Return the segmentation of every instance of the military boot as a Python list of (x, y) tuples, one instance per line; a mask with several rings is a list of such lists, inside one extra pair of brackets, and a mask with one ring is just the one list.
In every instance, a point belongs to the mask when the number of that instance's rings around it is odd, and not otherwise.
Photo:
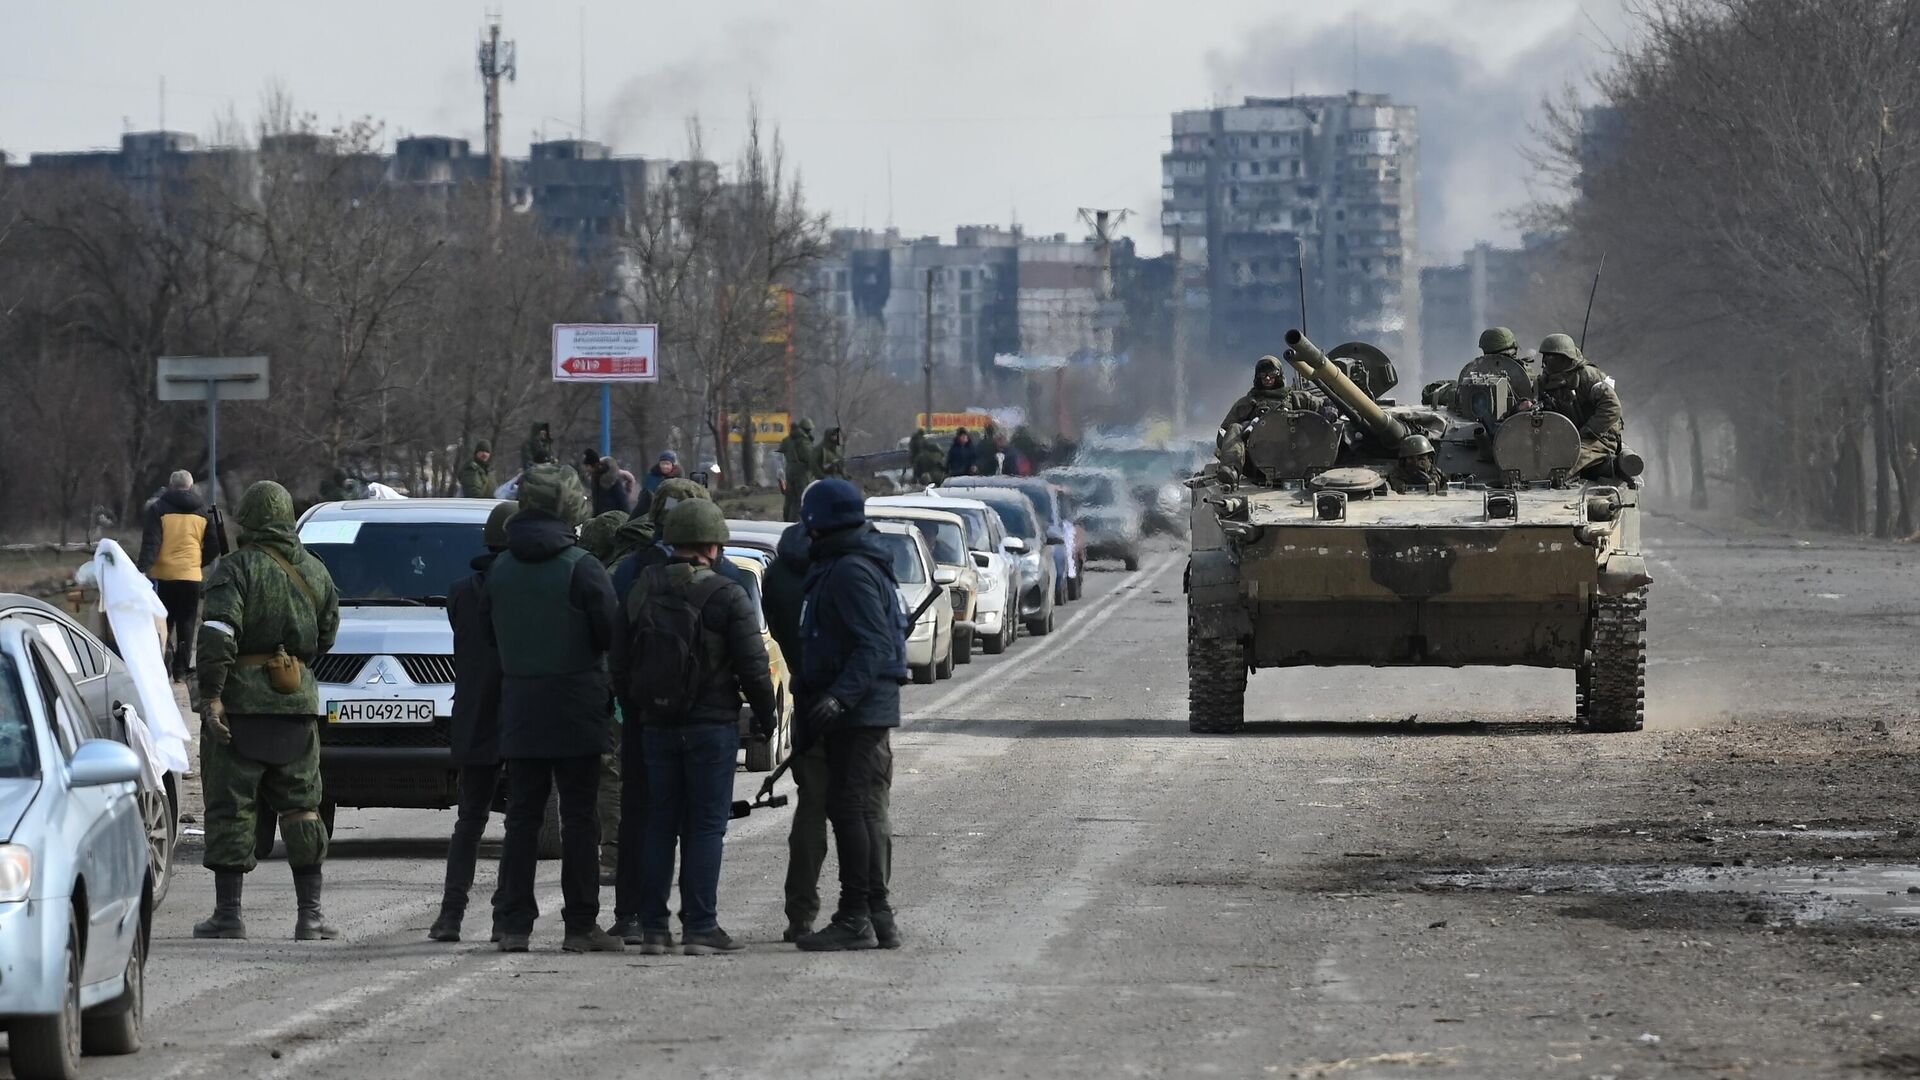
[(318, 865), (294, 871), (293, 875), (298, 911), (294, 936), (296, 940), (332, 940), (339, 936), (337, 929), (327, 923), (320, 907), (322, 891), (322, 870)]
[(194, 938), (211, 939), (244, 939), (248, 936), (241, 915), (241, 901), (245, 873), (229, 871), (215, 871), (216, 906), (211, 916), (195, 925), (193, 932)]

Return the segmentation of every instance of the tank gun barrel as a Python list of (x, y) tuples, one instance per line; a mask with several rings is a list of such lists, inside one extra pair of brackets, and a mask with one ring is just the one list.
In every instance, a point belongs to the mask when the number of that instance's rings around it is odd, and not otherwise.
[(1375, 438), (1391, 447), (1396, 447), (1409, 433), (1409, 429), (1399, 421), (1388, 415), (1350, 380), (1299, 330), (1289, 330), (1284, 337), (1288, 346), (1285, 358), (1301, 376), (1312, 381), (1332, 397), (1336, 399), (1364, 423)]

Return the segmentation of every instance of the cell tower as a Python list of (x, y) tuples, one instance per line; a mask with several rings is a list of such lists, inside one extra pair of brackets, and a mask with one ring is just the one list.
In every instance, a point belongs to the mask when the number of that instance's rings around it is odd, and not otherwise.
[(501, 133), (501, 80), (514, 81), (516, 76), (515, 43), (501, 41), (500, 15), (490, 11), (487, 33), (478, 46), (478, 69), (485, 87), (486, 130), (486, 149), (489, 167), (490, 223), (497, 233), (504, 203), (504, 184)]

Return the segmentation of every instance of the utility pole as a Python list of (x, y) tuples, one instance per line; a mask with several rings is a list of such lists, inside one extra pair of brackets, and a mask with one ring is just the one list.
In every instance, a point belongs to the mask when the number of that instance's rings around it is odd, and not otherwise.
[(1171, 395), (1174, 433), (1179, 436), (1186, 424), (1185, 351), (1185, 299), (1184, 264), (1181, 243), (1181, 227), (1176, 223), (1171, 230), (1173, 260), (1171, 328), (1171, 362), (1172, 380)]
[(511, 82), (516, 78), (515, 47), (513, 42), (502, 42), (499, 16), (495, 14), (490, 17), (487, 34), (478, 47), (478, 69), (485, 86), (486, 130), (486, 145), (489, 167), (490, 228), (498, 235), (504, 203), (504, 184), (501, 133), (501, 78)]
[(935, 269), (929, 268), (926, 273), (924, 306), (925, 324), (923, 342), (923, 367), (925, 383), (924, 427), (931, 427), (933, 423), (934, 385), (933, 346), (933, 306)]
[(1117, 210), (1080, 208), (1078, 212), (1080, 218), (1093, 228), (1099, 266), (1096, 287), (1096, 299), (1100, 307), (1095, 317), (1096, 345), (1102, 356), (1111, 357), (1113, 353), (1113, 328), (1117, 319), (1110, 310), (1114, 297), (1114, 282), (1112, 262), (1112, 244), (1113, 228), (1129, 216), (1130, 211), (1123, 209)]

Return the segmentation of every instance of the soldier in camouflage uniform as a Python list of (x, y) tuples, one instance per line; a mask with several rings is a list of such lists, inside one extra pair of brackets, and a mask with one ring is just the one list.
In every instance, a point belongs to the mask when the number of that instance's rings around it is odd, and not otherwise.
[(460, 496), (467, 498), (492, 498), (497, 485), (493, 481), (490, 464), (491, 456), (490, 442), (486, 440), (477, 440), (472, 455), (458, 472), (457, 479)]
[(206, 586), (204, 617), (198, 636), (198, 678), (202, 720), (201, 771), (205, 804), (205, 866), (215, 873), (216, 905), (213, 915), (193, 928), (198, 938), (245, 938), (241, 904), (243, 876), (254, 868), (257, 818), (262, 813), (278, 814), (297, 896), (296, 940), (332, 939), (338, 934), (321, 912), (322, 868), (329, 838), (319, 813), (322, 797), (317, 730), (321, 709), (310, 663), (332, 646), (339, 623), (338, 593), (326, 567), (297, 540), (292, 498), (280, 484), (263, 480), (249, 487), (238, 506), (239, 549), (221, 560)]
[(1413, 434), (1406, 437), (1397, 448), (1398, 460), (1388, 479), (1393, 491), (1404, 494), (1410, 491), (1441, 492), (1448, 488), (1448, 479), (1435, 463), (1435, 448), (1425, 435)]
[(810, 419), (802, 418), (795, 423), (793, 429), (777, 448), (785, 461), (783, 504), (783, 520), (791, 522), (798, 520), (800, 500), (806, 486), (818, 476), (814, 471), (816, 450), (813, 440), (814, 425)]
[[(1505, 327), (1493, 327), (1481, 332), (1478, 342), (1482, 354), (1469, 362), (1460, 371), (1459, 380), (1463, 382), (1471, 376), (1490, 375), (1508, 378), (1511, 387), (1513, 407), (1517, 410), (1528, 406), (1535, 394), (1536, 373), (1530, 363), (1519, 356), (1517, 342), (1512, 331)], [(1514, 379), (1514, 364), (1525, 377), (1518, 381)]]
[(1568, 334), (1558, 333), (1547, 336), (1540, 348), (1544, 374), (1540, 383), (1540, 405), (1546, 410), (1566, 416), (1578, 428), (1582, 445), (1571, 473), (1577, 477), (1623, 453), (1624, 411), (1612, 378), (1591, 364)]
[(592, 517), (579, 529), (579, 545), (611, 571), (618, 532), (629, 520), (629, 514), (618, 510), (610, 510)]
[(815, 450), (813, 457), (813, 479), (845, 476), (845, 451), (843, 443), (843, 430), (839, 427), (833, 427), (826, 431), (820, 444)]

